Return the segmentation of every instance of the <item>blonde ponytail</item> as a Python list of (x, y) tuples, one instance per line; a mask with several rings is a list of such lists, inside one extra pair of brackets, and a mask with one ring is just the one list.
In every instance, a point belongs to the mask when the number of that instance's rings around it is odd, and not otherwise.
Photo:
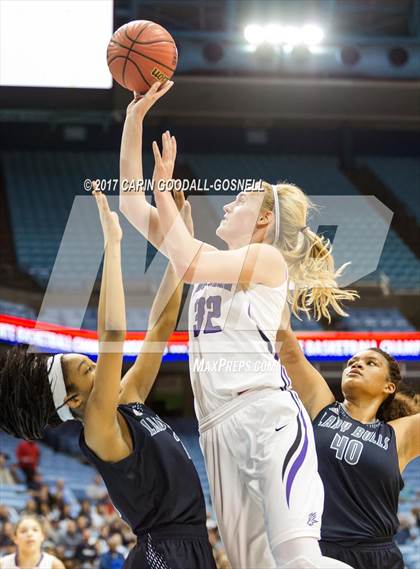
[(309, 317), (312, 313), (317, 321), (322, 317), (331, 320), (331, 309), (341, 316), (347, 315), (342, 306), (342, 301), (352, 301), (358, 296), (356, 291), (340, 289), (337, 284), (337, 278), (344, 268), (344, 266), (335, 272), (331, 243), (306, 227), (302, 232), (303, 237), (301, 245), (289, 251), (282, 251), (289, 268), (290, 277), (294, 284), (294, 289), (290, 291), (290, 300), (293, 312), (296, 316), (300, 312), (306, 313)]
[(342, 301), (352, 301), (359, 296), (355, 290), (341, 290), (337, 284), (337, 279), (346, 265), (335, 271), (331, 243), (326, 239), (316, 234), (306, 225), (308, 213), (314, 206), (300, 188), (291, 184), (279, 184), (273, 187), (263, 181), (265, 193), (263, 206), (272, 210), (274, 205), (273, 190), (277, 191), (280, 203), (280, 237), (276, 244), (281, 251), (288, 266), (290, 279), (293, 284), (289, 292), (289, 300), (293, 313), (299, 317), (299, 312), (303, 312), (309, 317), (313, 316), (318, 320), (323, 317), (331, 321), (331, 309), (341, 316), (347, 315), (342, 306)]

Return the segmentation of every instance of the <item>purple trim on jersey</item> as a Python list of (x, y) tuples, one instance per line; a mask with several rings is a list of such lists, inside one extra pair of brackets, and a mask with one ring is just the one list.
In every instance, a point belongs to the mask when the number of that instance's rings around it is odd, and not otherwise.
[(260, 329), (257, 324), (257, 329), (262, 339), (266, 342), (268, 350), (269, 350), (270, 354), (273, 354), (273, 348), (270, 340), (269, 339), (261, 329)]
[(251, 307), (249, 303), (248, 308), (248, 314), (249, 318), (253, 321), (261, 337), (266, 344), (269, 352), (277, 361), (278, 359), (277, 354), (274, 353), (273, 347), (270, 340), (263, 331), (259, 328), (257, 323), (255, 321), (251, 315), (251, 311), (250, 313)]
[(302, 439), (302, 429), (301, 424), (299, 420), (299, 416), (296, 417), (297, 427), (297, 433), (295, 439), (292, 444), (289, 448), (285, 458), (282, 470), (282, 479), (284, 482), (284, 476), (288, 466), (293, 456), (299, 447)]
[(303, 423), (305, 434), (304, 442), (300, 452), (298, 456), (292, 466), (289, 472), (286, 483), (286, 497), (288, 506), (289, 506), (290, 496), (292, 485), (295, 478), (305, 459), (307, 453), (308, 445), (308, 434), (306, 422), (305, 422), (300, 405), (293, 392), (290, 391), (291, 396), (298, 408), (299, 412), (298, 420), (299, 420), (301, 425)]
[(281, 367), (281, 376), (285, 384), (285, 388), (287, 389), (291, 387), (291, 381), (283, 365)]

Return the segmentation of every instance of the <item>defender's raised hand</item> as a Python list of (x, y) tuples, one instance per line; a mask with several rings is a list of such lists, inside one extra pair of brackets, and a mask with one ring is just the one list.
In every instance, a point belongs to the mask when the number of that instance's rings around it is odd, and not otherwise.
[(189, 202), (185, 198), (183, 191), (176, 191), (176, 189), (173, 193), (174, 199), (178, 209), (180, 212), (184, 222), (188, 230), (193, 237), (194, 234), (194, 230), (192, 217), (191, 212), (191, 206)]
[(122, 231), (119, 223), (119, 219), (117, 213), (110, 210), (108, 202), (105, 196), (101, 191), (94, 189), (93, 194), (96, 200), (100, 217), (101, 224), (103, 232), (105, 246), (110, 242), (119, 242), (122, 238)]
[(176, 140), (174, 136), (171, 137), (169, 131), (166, 131), (162, 136), (162, 155), (157, 144), (154, 140), (152, 147), (155, 161), (154, 174), (153, 176), (155, 183), (154, 187), (155, 191), (160, 189), (163, 190), (164, 186), (160, 183), (168, 180), (172, 178), (177, 149)]

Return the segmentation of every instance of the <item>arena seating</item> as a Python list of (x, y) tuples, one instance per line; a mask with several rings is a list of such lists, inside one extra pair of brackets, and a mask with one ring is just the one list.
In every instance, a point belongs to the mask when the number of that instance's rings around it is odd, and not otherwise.
[(391, 308), (387, 309), (381, 308), (358, 308), (346, 307), (349, 316), (338, 320), (334, 322), (334, 328), (341, 330), (368, 331), (414, 331), (415, 329), (412, 325), (401, 313), (397, 308)]
[(3, 300), (0, 300), (0, 314), (5, 314), (22, 318), (32, 319), (36, 318), (35, 310), (23, 304), (19, 303), (11, 302)]
[[(71, 326), (73, 322), (83, 317), (83, 315), (81, 310), (76, 308), (68, 308), (64, 307), (58, 308), (49, 308), (47, 307), (43, 313), (45, 321), (56, 323), (65, 326)], [(149, 313), (149, 309), (141, 308), (127, 307), (127, 330), (146, 330)], [(82, 324), (82, 328), (90, 330), (96, 330), (97, 326), (97, 309), (93, 307), (88, 307), (84, 315)]]
[[(118, 153), (108, 152), (84, 153), (11, 152), (3, 154), (3, 162), (17, 256), (19, 265), (45, 285), (54, 263), (60, 242), (75, 195), (83, 195), (83, 179), (96, 177), (112, 179), (118, 177)], [(262, 154), (188, 154), (184, 156), (199, 179), (213, 181), (217, 178), (257, 179), (261, 177), (274, 182), (280, 179), (299, 184), (309, 195), (358, 195), (356, 190), (340, 171), (335, 158), (323, 156), (278, 156)], [(419, 269), (417, 259), (394, 231), (390, 229), (378, 269), (365, 279), (378, 282), (383, 274), (388, 275), (392, 289), (415, 289), (419, 287)], [(81, 221), (79, 235), (74, 244), (74, 266), (63, 267), (63, 279), (73, 281), (85, 270), (89, 270), (89, 259), (83, 254), (86, 250), (86, 244), (92, 236), (92, 219), (87, 212)], [(138, 234), (124, 221), (125, 241), (123, 259), (124, 272), (127, 279), (144, 278), (143, 269), (139, 270), (135, 252), (138, 246)], [(145, 154), (144, 160), (146, 177), (150, 177), (152, 169), (151, 155)], [(155, 264), (155, 270), (163, 272), (163, 258), (161, 267)]]
[[(66, 487), (75, 492), (78, 496), (82, 494), (84, 498), (84, 490), (95, 475), (95, 470), (91, 467), (81, 463), (78, 459), (61, 452), (55, 452), (47, 445), (41, 444), (41, 453), (40, 472), (42, 473), (44, 481), (49, 485), (60, 479), (64, 480)], [(24, 506), (28, 498), (25, 487), (20, 485), (9, 487), (2, 485), (0, 490), (1, 498), (1, 503), (19, 508)], [(19, 441), (3, 433), (0, 433), (0, 447), (4, 453), (8, 454), (12, 462), (15, 455), (15, 450)]]
[[(107, 152), (86, 154), (82, 153), (18, 152), (11, 152), (3, 154), (3, 164), (6, 181), (5, 185), (10, 206), (12, 227), (18, 264), (44, 286), (48, 280), (52, 270), (75, 196), (88, 196), (83, 189), (83, 179), (118, 179), (118, 154)], [(83, 205), (76, 218), (77, 227), (71, 228), (71, 242), (66, 243), (66, 263), (59, 268), (58, 283), (75, 290), (83, 288), (85, 274), (95, 279), (97, 272), (97, 265), (92, 262), (91, 249), (87, 244), (92, 244), (100, 237), (99, 222), (93, 200)], [(125, 236), (122, 248), (122, 262), (126, 284), (142, 280), (153, 283), (153, 275), (162, 275), (167, 262), (159, 253), (146, 276), (138, 258), (139, 244), (141, 237), (121, 215), (120, 217)], [(147, 155), (144, 160), (146, 177), (151, 175), (151, 158)], [(109, 191), (110, 196), (118, 194), (118, 187), (115, 192)]]
[(360, 159), (373, 169), (376, 174), (405, 206), (408, 213), (414, 215), (420, 224), (420, 201), (419, 197), (420, 187), (420, 158), (374, 157)]
[(319, 331), (323, 330), (322, 325), (317, 321), (313, 319), (309, 320), (303, 314), (300, 320), (293, 315), (291, 321), (291, 326), (293, 330), (298, 332), (303, 331)]
[(26, 485), (22, 484), (18, 484), (8, 485), (2, 484), (0, 490), (0, 500), (1, 504), (12, 507), (19, 510), (24, 508), (28, 499)]

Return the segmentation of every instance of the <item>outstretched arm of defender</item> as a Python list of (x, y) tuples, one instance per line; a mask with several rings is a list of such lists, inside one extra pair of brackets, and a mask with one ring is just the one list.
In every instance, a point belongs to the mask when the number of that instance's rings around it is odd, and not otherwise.
[(322, 376), (307, 360), (293, 331), (290, 329), (279, 331), (277, 335), (277, 340), (281, 347), (279, 355), (281, 363), (285, 366), (288, 375), (292, 381), (293, 389), (297, 392), (309, 415), (312, 421), (316, 417), (321, 410), (329, 404), (335, 401), (334, 396), (325, 380)]
[(97, 202), (104, 236), (105, 258), (101, 287), (98, 315), (98, 328), (99, 352), (96, 369), (94, 384), (86, 404), (85, 417), (85, 438), (88, 445), (101, 459), (111, 461), (119, 458), (126, 450), (117, 419), (117, 410), (121, 376), (123, 352), (123, 347), (126, 331), (125, 302), (121, 266), (121, 243), (122, 233), (116, 213), (110, 211), (106, 198), (101, 192), (94, 193)]
[(417, 414), (400, 418), (389, 422), (389, 424), (393, 427), (396, 434), (396, 438), (400, 470), (402, 472), (409, 462), (420, 456), (420, 411)]
[[(120, 398), (120, 403), (127, 403), (135, 401), (145, 401), (153, 385), (158, 373), (166, 344), (175, 328), (178, 316), (182, 295), (183, 284), (174, 270), (171, 264), (169, 264), (153, 303), (149, 318), (147, 334), (135, 363), (125, 375), (122, 382), (122, 392)], [(183, 192), (177, 192), (174, 197), (178, 208), (181, 212), (186, 224), (192, 233), (193, 229), (189, 204), (185, 202)]]

